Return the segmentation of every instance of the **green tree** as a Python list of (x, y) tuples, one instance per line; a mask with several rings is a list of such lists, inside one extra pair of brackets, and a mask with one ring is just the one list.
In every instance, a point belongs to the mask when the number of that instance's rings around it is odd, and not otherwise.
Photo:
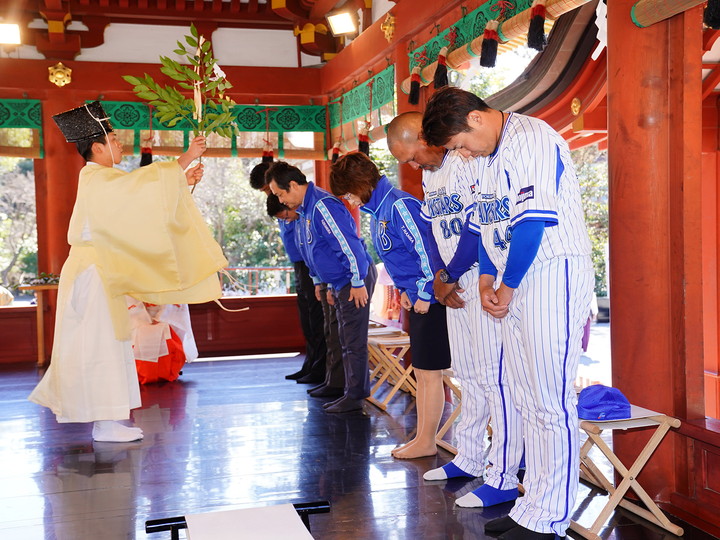
[(386, 145), (374, 144), (370, 146), (370, 157), (377, 166), (380, 171), (380, 173), (386, 176), (393, 186), (398, 187), (399, 185), (399, 169), (397, 160), (395, 158), (385, 146)]
[(608, 193), (607, 152), (599, 150), (595, 144), (571, 152), (581, 190), (581, 197), (592, 248), (592, 258), (595, 271), (595, 291), (598, 296), (607, 296), (607, 263), (606, 256), (607, 252), (609, 215), (608, 210)]
[(258, 162), (257, 160), (224, 158), (205, 158), (203, 162), (205, 166), (202, 190), (197, 190), (193, 196), (201, 212), (211, 227), (217, 240), (222, 246), (231, 266), (284, 266), (289, 263), (284, 251), (276, 223), (266, 213), (266, 197), (264, 193), (252, 189), (249, 183), (249, 172)]
[(24, 271), (29, 269), (25, 264), (27, 257), (37, 253), (36, 218), (35, 189), (32, 161), (28, 159), (4, 158), (0, 164), (0, 283), (13, 287), (18, 285), (27, 277)]

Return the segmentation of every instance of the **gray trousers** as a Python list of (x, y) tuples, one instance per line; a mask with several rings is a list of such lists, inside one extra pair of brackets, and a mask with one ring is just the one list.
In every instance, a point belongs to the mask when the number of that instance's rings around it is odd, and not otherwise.
[(336, 308), (328, 303), (327, 298), (327, 285), (322, 283), (320, 295), (324, 319), (324, 334), (326, 346), (325, 367), (325, 379), (324, 384), (329, 387), (341, 389), (345, 387), (345, 374), (342, 359), (342, 350), (339, 335), (337, 312)]
[(377, 271), (374, 264), (370, 264), (365, 281), (365, 286), (369, 296), (368, 301), (364, 307), (357, 308), (354, 302), (349, 300), (351, 285), (349, 284), (338, 291), (333, 290), (333, 294), (337, 311), (340, 342), (342, 347), (342, 362), (345, 374), (345, 396), (351, 399), (362, 399), (370, 395), (368, 352), (367, 346), (370, 303), (377, 277)]

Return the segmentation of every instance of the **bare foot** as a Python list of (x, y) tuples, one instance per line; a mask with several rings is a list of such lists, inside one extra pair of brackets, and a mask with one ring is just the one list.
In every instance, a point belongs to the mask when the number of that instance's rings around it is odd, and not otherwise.
[(396, 448), (391, 451), (391, 455), (394, 457), (397, 457), (396, 453), (401, 453), (408, 450), (413, 446), (416, 444), (416, 439), (412, 439), (403, 445)]
[(406, 444), (393, 450), (391, 454), (394, 458), (401, 459), (414, 459), (424, 457), (432, 456), (437, 454), (437, 447), (433, 440), (432, 446), (426, 446), (421, 444), (415, 440), (413, 440)]

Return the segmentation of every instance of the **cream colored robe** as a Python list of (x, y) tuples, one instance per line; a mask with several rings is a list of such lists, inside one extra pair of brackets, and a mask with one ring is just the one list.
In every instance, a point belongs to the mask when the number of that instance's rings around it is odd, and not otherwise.
[(125, 295), (153, 304), (200, 303), (220, 298), (221, 288), (217, 272), (228, 264), (220, 248), (212, 237), (188, 190), (185, 176), (177, 161), (156, 163), (129, 173), (91, 163), (80, 171), (77, 197), (68, 232), (70, 254), (61, 271), (51, 365), (29, 399), (52, 410), (61, 422), (83, 422), (128, 419), (130, 409), (140, 406), (137, 377), (130, 341), (130, 322)]

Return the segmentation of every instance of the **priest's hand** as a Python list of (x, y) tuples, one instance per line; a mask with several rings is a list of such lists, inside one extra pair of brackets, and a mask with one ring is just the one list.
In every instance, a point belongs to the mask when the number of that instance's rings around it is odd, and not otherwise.
[(203, 174), (203, 170), (204, 166), (201, 164), (196, 165), (196, 166), (189, 169), (185, 173), (186, 178), (189, 186), (193, 186), (198, 183), (199, 183), (202, 178)]
[(185, 152), (178, 158), (178, 162), (184, 170), (196, 159), (200, 157), (206, 151), (206, 140), (204, 136), (196, 136), (191, 142), (186, 152)]

